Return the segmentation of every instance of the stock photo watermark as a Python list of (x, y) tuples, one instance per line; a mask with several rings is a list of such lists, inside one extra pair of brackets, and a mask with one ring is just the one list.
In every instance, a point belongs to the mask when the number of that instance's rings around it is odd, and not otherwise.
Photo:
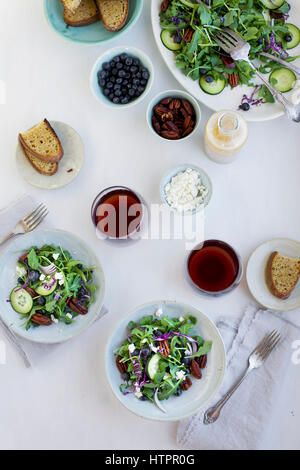
[(295, 340), (292, 344), (292, 349), (294, 349), (295, 350), (292, 355), (292, 363), (295, 365), (299, 365), (300, 363), (300, 340)]

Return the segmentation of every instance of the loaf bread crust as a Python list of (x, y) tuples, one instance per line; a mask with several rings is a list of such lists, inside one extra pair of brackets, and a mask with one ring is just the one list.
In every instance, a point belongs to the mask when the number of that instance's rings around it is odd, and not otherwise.
[[(273, 295), (280, 299), (284, 300), (288, 298), (294, 289), (295, 288), (300, 276), (300, 260), (296, 260), (296, 258), (294, 261), (298, 262), (298, 277), (296, 273), (296, 275), (294, 281), (291, 285), (289, 289), (285, 292), (280, 291), (277, 286), (276, 279), (275, 280), (273, 269), (275, 259), (276, 260), (277, 256), (282, 256), (276, 251), (271, 254), (267, 264), (266, 275), (266, 277), (268, 286)], [(288, 262), (288, 257), (287, 260)]]
[[(96, 22), (100, 21), (100, 15), (98, 9), (94, 0), (82, 0), (81, 4), (74, 14), (64, 9), (64, 20), (67, 25), (74, 27), (80, 27), (85, 26), (96, 23)], [(87, 6), (89, 11), (86, 12), (86, 17), (79, 19), (80, 16), (84, 16), (85, 9)]]
[(33, 168), (41, 174), (48, 176), (52, 176), (57, 173), (59, 167), (58, 163), (45, 162), (36, 157), (23, 147), (21, 143), (21, 147), (25, 155), (29, 161)]
[(75, 13), (78, 7), (80, 6), (81, 0), (61, 0), (61, 2), (66, 10), (70, 12), (71, 13)]
[(26, 142), (26, 133), (22, 134), (20, 132), (19, 136), (19, 140), (23, 147), (33, 155), (38, 158), (47, 162), (55, 163), (61, 160), (64, 154), (63, 148), (59, 139), (56, 133), (50, 124), (47, 120), (48, 119), (44, 119), (44, 121), (43, 121), (50, 132), (56, 141), (58, 145), (59, 150), (57, 154), (55, 155), (46, 155), (40, 154), (33, 150)]
[[(129, 8), (129, 4), (128, 0), (96, 0), (97, 5), (101, 16), (102, 21), (106, 29), (113, 32), (117, 32), (121, 30), (124, 26), (126, 22), (128, 15)], [(111, 25), (110, 18), (108, 14), (108, 8), (113, 7), (115, 8), (112, 8), (116, 11), (125, 7), (118, 24), (114, 26)]]

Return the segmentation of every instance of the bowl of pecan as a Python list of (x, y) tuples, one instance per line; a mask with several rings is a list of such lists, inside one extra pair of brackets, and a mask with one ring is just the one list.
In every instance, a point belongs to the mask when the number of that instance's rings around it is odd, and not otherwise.
[(201, 111), (198, 103), (192, 96), (185, 92), (177, 90), (167, 90), (157, 95), (150, 103), (147, 110), (147, 121), (150, 128), (154, 134), (166, 140), (174, 141), (185, 140), (191, 136), (196, 131), (201, 119)]

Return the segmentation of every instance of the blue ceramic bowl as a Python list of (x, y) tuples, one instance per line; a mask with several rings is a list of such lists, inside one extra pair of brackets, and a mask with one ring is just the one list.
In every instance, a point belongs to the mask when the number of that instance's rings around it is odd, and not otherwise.
[[(209, 404), (220, 388), (222, 383), (226, 367), (226, 357), (224, 345), (220, 334), (217, 328), (211, 320), (205, 315), (195, 308), (179, 302), (162, 300), (143, 305), (137, 308), (126, 317), (122, 321), (115, 329), (107, 345), (105, 359), (107, 377), (113, 392), (123, 405), (132, 412), (144, 418), (165, 421), (176, 421), (184, 418), (196, 413)], [(197, 320), (195, 331), (204, 338), (213, 342), (212, 349), (208, 355), (208, 362), (202, 380), (192, 379), (193, 385), (188, 391), (183, 393), (180, 397), (171, 396), (169, 399), (161, 402), (167, 412), (164, 413), (154, 404), (149, 401), (140, 401), (133, 394), (123, 395), (120, 390), (121, 383), (123, 383), (119, 372), (116, 366), (114, 351), (123, 343), (127, 336), (127, 326), (130, 321), (139, 321), (143, 316), (154, 314), (158, 308), (162, 308), (164, 316), (175, 317), (185, 316), (189, 314), (194, 316)]]
[(91, 25), (80, 27), (67, 27), (63, 18), (63, 6), (60, 0), (44, 0), (44, 8), (47, 20), (57, 33), (69, 40), (89, 45), (93, 45), (100, 44), (111, 41), (118, 37), (130, 29), (137, 21), (142, 11), (143, 5), (143, 0), (130, 0), (128, 17), (125, 26), (118, 32), (109, 32), (100, 21)]
[[(46, 230), (44, 229), (28, 233), (17, 238), (9, 244), (6, 250), (0, 257), (0, 314), (2, 319), (11, 329), (15, 333), (25, 339), (37, 343), (52, 344), (64, 342), (76, 336), (82, 332), (94, 322), (101, 310), (103, 303), (105, 288), (105, 281), (103, 272), (99, 261), (96, 255), (86, 244), (83, 240), (72, 234), (64, 231), (56, 230)], [(21, 326), (24, 322), (7, 301), (13, 288), (15, 287), (17, 279), (16, 268), (16, 264), (19, 257), (25, 251), (32, 246), (42, 246), (45, 244), (60, 246), (64, 249), (69, 251), (73, 259), (82, 260), (86, 265), (98, 267), (94, 270), (93, 277), (94, 283), (99, 286), (94, 303), (90, 306), (88, 314), (84, 316), (78, 316), (73, 324), (67, 325), (62, 322), (45, 327), (32, 328), (27, 332), (23, 326)]]
[(200, 168), (196, 166), (187, 164), (183, 164), (173, 169), (163, 176), (160, 185), (160, 194), (162, 202), (168, 206), (169, 208), (179, 214), (179, 212), (172, 208), (169, 204), (166, 198), (165, 187), (171, 181), (173, 177), (177, 175), (178, 173), (183, 172), (188, 168), (190, 168), (198, 173), (201, 179), (203, 185), (208, 189), (208, 193), (205, 198), (203, 204), (193, 211), (183, 212), (182, 215), (189, 214), (193, 214), (200, 210), (208, 205), (211, 199), (213, 190), (212, 188), (212, 184), (211, 180), (205, 171)]
[[(153, 65), (149, 57), (142, 51), (134, 47), (128, 46), (120, 46), (110, 49), (100, 56), (96, 61), (92, 69), (90, 77), (90, 87), (92, 92), (96, 99), (107, 106), (116, 108), (121, 109), (130, 107), (139, 103), (144, 99), (149, 92), (152, 86), (154, 78), (154, 70)], [(114, 57), (123, 53), (126, 53), (139, 59), (145, 68), (146, 67), (148, 69), (150, 76), (146, 87), (144, 92), (139, 97), (132, 101), (127, 104), (115, 104), (108, 99), (103, 93), (98, 83), (98, 78), (97, 73), (101, 70), (103, 62), (108, 62)]]

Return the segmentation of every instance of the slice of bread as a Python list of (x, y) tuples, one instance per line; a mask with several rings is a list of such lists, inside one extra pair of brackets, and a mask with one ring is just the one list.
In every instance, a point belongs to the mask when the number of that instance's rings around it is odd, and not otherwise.
[(22, 148), (25, 155), (28, 159), (32, 166), (40, 173), (44, 175), (50, 176), (54, 175), (57, 171), (59, 166), (58, 163), (44, 162), (46, 161), (41, 160), (33, 155), (28, 151), (21, 145)]
[(60, 141), (58, 137), (48, 121), (45, 119), (44, 121), (25, 133), (19, 135), (19, 139), (23, 147), (27, 150), (34, 156), (40, 159), (45, 161), (54, 163), (59, 161), (63, 156), (63, 149)]
[(64, 19), (65, 23), (69, 25), (69, 26), (78, 27), (89, 25), (94, 23), (100, 20), (99, 12), (95, 3), (94, 0), (82, 0), (77, 10), (73, 13), (65, 9), (64, 12)]
[(272, 293), (277, 297), (281, 299), (287, 299), (295, 287), (299, 279), (300, 275), (300, 259), (292, 258), (287, 257), (282, 255), (277, 252), (273, 252), (270, 257), (267, 266), (267, 279), (269, 287)]
[(76, 13), (75, 12), (80, 5), (81, 1), (82, 0), (61, 0), (61, 1), (63, 5), (66, 10), (72, 13)]
[(128, 11), (129, 7), (128, 0), (96, 0), (104, 26), (110, 31), (115, 32), (120, 31), (124, 26), (128, 16)]

